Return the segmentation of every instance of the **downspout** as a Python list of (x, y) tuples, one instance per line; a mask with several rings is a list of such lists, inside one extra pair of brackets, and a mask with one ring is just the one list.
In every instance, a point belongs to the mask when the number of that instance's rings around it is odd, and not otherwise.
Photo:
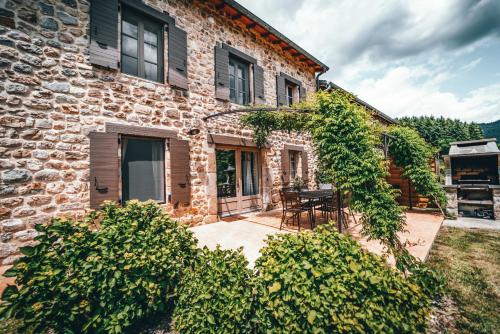
[(316, 75), (316, 91), (319, 91), (320, 86), (319, 82), (319, 78), (322, 74), (326, 73), (326, 71), (328, 70), (324, 69)]

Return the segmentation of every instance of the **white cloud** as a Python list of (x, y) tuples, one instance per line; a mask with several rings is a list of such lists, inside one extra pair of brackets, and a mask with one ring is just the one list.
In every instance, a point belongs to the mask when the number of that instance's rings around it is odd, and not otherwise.
[(402, 66), (389, 70), (381, 79), (366, 79), (361, 82), (356, 90), (360, 98), (366, 101), (393, 117), (413, 116), (414, 115), (441, 116), (477, 122), (491, 122), (500, 118), (500, 83), (494, 84), (471, 91), (465, 97), (459, 97), (453, 93), (440, 90), (439, 81), (431, 76), (432, 71), (419, 67), (406, 67)]
[[(444, 84), (459, 80), (474, 74), (474, 70), (482, 66), (483, 60), (480, 53), (470, 60), (470, 55), (487, 46), (500, 41), (500, 0), (424, 0), (412, 1), (390, 0), (276, 0), (270, 1), (240, 0), (238, 1), (325, 63), (330, 66), (331, 71), (322, 76), (359, 95), (362, 99), (394, 117), (409, 115), (432, 115), (458, 118), (471, 121), (490, 121), (500, 118), (500, 84), (493, 84), (459, 94), (442, 88)], [(489, 74), (491, 78), (499, 78), (496, 69)]]

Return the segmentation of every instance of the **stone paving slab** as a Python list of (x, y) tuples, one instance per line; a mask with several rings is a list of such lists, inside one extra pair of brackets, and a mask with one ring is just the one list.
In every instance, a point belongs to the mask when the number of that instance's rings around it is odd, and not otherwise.
[[(279, 233), (297, 233), (297, 226), (288, 226), (283, 230), (279, 231), (281, 213), (281, 209), (266, 212), (241, 215), (227, 219), (216, 223), (198, 226), (191, 228), (198, 240), (200, 247), (206, 246), (213, 250), (218, 243), (223, 249), (235, 249), (243, 246), (243, 251), (249, 262), (251, 268), (260, 254), (259, 250), (265, 245), (264, 241), (268, 234)], [(442, 215), (430, 212), (412, 211), (407, 213), (407, 231), (400, 234), (401, 241), (407, 242), (407, 247), (410, 253), (422, 260), (426, 259), (443, 221)], [(361, 225), (353, 222), (347, 232), (366, 249), (382, 256), (385, 248), (376, 240), (369, 240), (361, 235)], [(301, 227), (305, 229), (310, 229), (305, 216)], [(394, 264), (393, 258), (388, 258), (389, 263)]]
[(461, 228), (476, 229), (496, 230), (500, 230), (500, 221), (484, 219), (474, 218), (460, 217), (454, 220), (446, 219), (443, 224), (445, 226)]

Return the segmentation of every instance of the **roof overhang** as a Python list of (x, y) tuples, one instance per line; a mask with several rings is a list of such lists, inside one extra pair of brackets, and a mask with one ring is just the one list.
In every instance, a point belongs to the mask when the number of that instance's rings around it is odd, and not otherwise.
[(211, 0), (217, 9), (223, 12), (228, 17), (233, 20), (241, 23), (246, 26), (246, 28), (253, 31), (274, 45), (280, 48), (285, 52), (289, 53), (292, 57), (314, 69), (315, 72), (326, 72), (330, 68), (310, 54), (264, 21), (234, 0)]

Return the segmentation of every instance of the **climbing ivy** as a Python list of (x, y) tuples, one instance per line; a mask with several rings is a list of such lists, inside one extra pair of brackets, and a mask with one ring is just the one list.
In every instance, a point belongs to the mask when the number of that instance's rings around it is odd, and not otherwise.
[[(351, 193), (351, 208), (362, 215), (361, 220), (363, 233), (371, 239), (377, 239), (386, 246), (388, 252), (395, 256), (398, 269), (405, 273), (410, 272), (421, 273), (425, 271), (422, 263), (410, 255), (398, 238), (397, 233), (404, 231), (405, 225), (404, 209), (398, 205), (396, 199), (399, 193), (387, 182), (388, 162), (380, 148), (382, 128), (370, 115), (366, 109), (356, 103), (352, 94), (338, 91), (332, 92), (319, 92), (297, 107), (301, 110), (308, 109), (309, 113), (302, 113), (286, 111), (259, 111), (245, 115), (241, 119), (243, 123), (254, 130), (257, 145), (263, 147), (269, 134), (274, 131), (305, 131), (310, 133), (320, 165), (324, 168), (323, 173), (336, 182), (336, 186), (344, 193)], [(420, 160), (398, 160), (398, 163), (418, 163), (418, 167), (407, 168), (408, 172), (420, 186), (419, 179), (413, 176), (418, 169), (426, 170)], [(436, 284), (436, 276), (428, 275), (428, 280), (414, 278), (415, 280), (428, 286)], [(396, 137), (406, 144), (407, 139), (404, 134), (393, 130)], [(421, 149), (422, 145), (404, 145), (405, 150)], [(427, 194), (427, 187), (422, 187)]]
[(410, 180), (415, 187), (418, 193), (431, 198), (441, 210), (446, 206), (446, 196), (443, 189), (437, 180), (435, 175), (429, 167), (429, 163), (436, 152), (433, 148), (426, 143), (416, 130), (406, 127), (394, 126), (389, 129), (388, 133), (393, 139), (389, 149), (389, 153), (396, 165), (403, 168), (403, 175)]

